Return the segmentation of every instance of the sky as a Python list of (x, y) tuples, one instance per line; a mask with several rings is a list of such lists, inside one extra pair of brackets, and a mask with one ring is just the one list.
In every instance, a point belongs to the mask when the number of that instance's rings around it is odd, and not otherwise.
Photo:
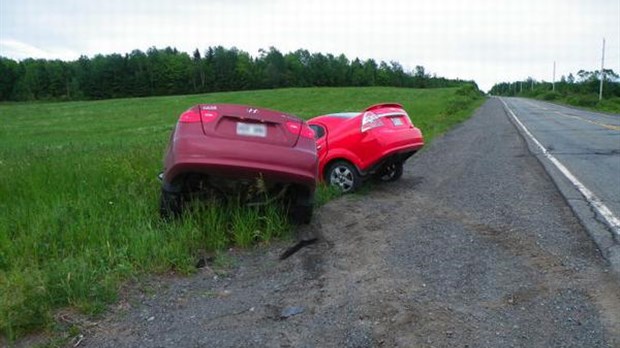
[(554, 60), (556, 64), (556, 79), (581, 70), (599, 70), (601, 65), (602, 41), (606, 39), (605, 68), (620, 73), (620, 0), (351, 0), (103, 0), (0, 0), (0, 55), (13, 59), (37, 58), (75, 60), (82, 54), (91, 57), (97, 54), (128, 53), (135, 49), (146, 51), (149, 47), (164, 48), (170, 46), (189, 53), (197, 48), (202, 52), (210, 46), (236, 47), (257, 57), (260, 49), (267, 49), (272, 46), (285, 53), (302, 48), (314, 53), (345, 54), (348, 58), (373, 59), (377, 61), (397, 61), (408, 71), (421, 64), (429, 72), (438, 76), (475, 80), (484, 91), (490, 89), (495, 83), (533, 78), (539, 81), (552, 81)]

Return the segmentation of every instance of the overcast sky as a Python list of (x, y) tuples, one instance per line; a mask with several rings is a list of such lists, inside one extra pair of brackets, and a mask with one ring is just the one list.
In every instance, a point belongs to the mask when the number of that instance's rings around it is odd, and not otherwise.
[(0, 55), (13, 59), (38, 58), (73, 60), (83, 55), (126, 53), (136, 49), (171, 46), (190, 53), (197, 47), (203, 52), (209, 46), (237, 47), (257, 57), (259, 48), (275, 47), (284, 53), (301, 48), (314, 52), (338, 54), (343, 53), (350, 59), (359, 58), (400, 62), (409, 71), (419, 64), (439, 76), (474, 80), (486, 91), (495, 83), (532, 77), (538, 80), (552, 81), (553, 61), (557, 62), (557, 77), (582, 70), (600, 70), (602, 39), (606, 38), (606, 67), (620, 73), (620, 0), (387, 0), (310, 0), (300, 1), (276, 0), (0, 0)]

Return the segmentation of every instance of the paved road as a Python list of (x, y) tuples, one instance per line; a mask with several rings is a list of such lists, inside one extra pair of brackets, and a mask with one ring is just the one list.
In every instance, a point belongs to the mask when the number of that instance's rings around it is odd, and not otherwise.
[[(574, 210), (593, 235), (605, 256), (620, 267), (620, 253), (618, 245), (620, 241), (620, 115), (603, 114), (575, 109), (544, 102), (518, 98), (503, 98), (505, 104), (517, 121), (518, 126), (530, 143), (532, 151), (541, 159)], [(583, 184), (583, 190), (575, 189)], [(538, 144), (530, 138), (535, 138)], [(529, 130), (524, 131), (522, 126)]]
[[(215, 274), (209, 267), (188, 278), (161, 277), (125, 293), (124, 299), (94, 326), (83, 326), (81, 347), (251, 347), (620, 347), (620, 283), (536, 157), (532, 153), (498, 99), (491, 99), (469, 120), (442, 137), (408, 161), (404, 175), (398, 182), (371, 187), (364, 194), (344, 196), (320, 208), (307, 231), (322, 235), (323, 241), (305, 248), (283, 262), (276, 259), (289, 243), (229, 254), (235, 267)], [(291, 317), (281, 314), (292, 308), (304, 311)]]

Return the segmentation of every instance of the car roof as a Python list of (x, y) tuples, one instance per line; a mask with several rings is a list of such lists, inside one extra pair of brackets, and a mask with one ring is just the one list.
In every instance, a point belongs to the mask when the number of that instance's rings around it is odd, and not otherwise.
[(307, 121), (310, 123), (317, 122), (329, 123), (330, 126), (340, 124), (348, 120), (361, 115), (365, 112), (370, 111), (382, 115), (397, 114), (406, 113), (403, 108), (401, 104), (395, 103), (384, 103), (373, 105), (360, 112), (343, 112), (331, 113), (315, 117)]
[(361, 113), (359, 112), (341, 112), (337, 113), (333, 113), (325, 115), (323, 116), (330, 117), (349, 118), (352, 118), (359, 115)]
[(345, 113), (333, 113), (315, 117), (307, 121), (309, 125), (310, 124), (314, 124), (319, 123), (330, 128), (349, 121), (353, 120), (357, 116), (361, 114), (359, 112), (353, 113), (355, 112), (347, 112)]

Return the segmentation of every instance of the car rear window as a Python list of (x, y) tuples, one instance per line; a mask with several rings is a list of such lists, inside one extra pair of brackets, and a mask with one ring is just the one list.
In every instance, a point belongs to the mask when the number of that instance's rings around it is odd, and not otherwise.
[(324, 136), (325, 135), (325, 131), (324, 128), (318, 125), (309, 125), (310, 128), (314, 131), (315, 135), (315, 139), (318, 139)]

